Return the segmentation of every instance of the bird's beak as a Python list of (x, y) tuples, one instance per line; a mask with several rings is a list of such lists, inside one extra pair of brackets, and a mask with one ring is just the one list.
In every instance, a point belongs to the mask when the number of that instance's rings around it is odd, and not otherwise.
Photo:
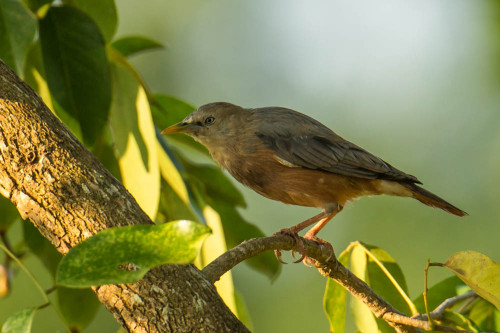
[(164, 134), (183, 133), (185, 133), (186, 132), (189, 126), (188, 126), (189, 124), (182, 122), (173, 125), (165, 129), (160, 133)]

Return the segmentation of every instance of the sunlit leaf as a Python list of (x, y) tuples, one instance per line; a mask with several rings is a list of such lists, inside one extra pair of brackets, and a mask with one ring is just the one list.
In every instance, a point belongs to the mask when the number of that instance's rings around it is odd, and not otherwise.
[[(434, 309), (442, 303), (445, 299), (457, 296), (457, 287), (465, 284), (456, 276), (452, 276), (437, 283), (428, 289), (428, 293), (427, 297), (430, 310)], [(425, 308), (424, 303), (423, 296), (421, 293), (414, 301), (415, 306), (416, 306), (419, 313), (425, 313)]]
[[(205, 241), (200, 252), (201, 264), (204, 266), (212, 261), (222, 254), (227, 251), (227, 248), (224, 233), (219, 214), (208, 205), (204, 207), (203, 212), (207, 225), (211, 228), (212, 233)], [(228, 271), (214, 284), (219, 294), (226, 304), (237, 317), (238, 315), (234, 292), (234, 286), (231, 271)]]
[(12, 69), (18, 74), (22, 76), (24, 65), (25, 56), (35, 36), (36, 28), (36, 20), (19, 0), (0, 0), (0, 58)]
[(210, 231), (209, 228), (199, 223), (183, 220), (157, 225), (139, 225), (108, 229), (101, 232), (79, 244), (69, 251), (60, 264), (57, 275), (57, 283), (64, 286), (81, 288), (105, 284), (132, 283), (138, 280), (151, 268), (160, 265), (170, 263), (181, 264), (190, 263), (196, 258), (203, 241)]
[(2, 327), (2, 333), (29, 333), (31, 330), (32, 323), (36, 310), (37, 309), (32, 308), (26, 309), (18, 312), (14, 314), (7, 318)]
[(3, 298), (9, 294), (10, 290), (9, 285), (9, 281), (8, 272), (5, 266), (4, 265), (0, 265), (0, 298)]
[(106, 56), (104, 40), (95, 22), (81, 11), (71, 6), (63, 6), (61, 7), (51, 7), (44, 18), (40, 20), (39, 29), (43, 61), (47, 80), (53, 99), (55, 111), (63, 121), (70, 117), (79, 123), (85, 144), (92, 145), (107, 121), (111, 102), (111, 85), (109, 64)]
[[(345, 324), (347, 297), (347, 291), (340, 285), (332, 279), (328, 279), (323, 299), (323, 307), (330, 324), (330, 332), (345, 332)], [(350, 248), (348, 248), (339, 255), (337, 259), (341, 264), (347, 267), (349, 264)]]
[(40, 15), (39, 11), (43, 11), (44, 10), (40, 8), (43, 7), (45, 8), (48, 7), (50, 3), (54, 2), (54, 0), (21, 0), (21, 1), (25, 6), (26, 8), (30, 9), (32, 13), (38, 16), (42, 16), (44, 15)]
[(116, 30), (117, 24), (117, 12), (114, 0), (63, 0), (63, 3), (74, 6), (86, 13), (90, 17), (95, 21), (99, 28), (102, 34), (107, 41), (111, 41), (114, 34)]
[(128, 57), (141, 52), (163, 48), (163, 45), (155, 41), (145, 37), (141, 36), (128, 36), (119, 39), (113, 42), (112, 46), (124, 56)]
[(114, 136), (115, 150), (123, 184), (134, 197), (145, 212), (154, 220), (157, 212), (160, 192), (160, 173), (158, 159), (158, 151), (155, 130), (152, 120), (148, 101), (144, 90), (129, 71), (120, 65), (112, 64), (113, 100), (111, 109), (110, 124)]
[(64, 318), (65, 322), (72, 332), (80, 332), (91, 323), (98, 311), (100, 304), (94, 292), (89, 289), (81, 289), (67, 288), (60, 285), (57, 289), (57, 300), (59, 305), (59, 309)]
[[(154, 101), (152, 104), (152, 112), (155, 125), (159, 128), (162, 129), (179, 122), (183, 120), (189, 113), (193, 112), (196, 108), (176, 98), (164, 95), (158, 94), (154, 96)], [(206, 148), (202, 145), (195, 141), (189, 136), (181, 134), (174, 134), (166, 136), (168, 140), (186, 145), (203, 154), (208, 154)]]
[(493, 304), (500, 310), (500, 264), (495, 262), (485, 255), (474, 251), (462, 251), (454, 254), (447, 260), (444, 266), (451, 270), (473, 290), (479, 295)]
[[(355, 298), (351, 298), (351, 306), (356, 325), (359, 330), (364, 333), (378, 333), (379, 329), (374, 316), (365, 304)], [(365, 251), (362, 246), (354, 246), (351, 255), (351, 270), (357, 277), (366, 282), (369, 283), (367, 279), (367, 268), (368, 260)]]
[(185, 183), (177, 167), (174, 163), (162, 144), (159, 141), (157, 145), (158, 151), (158, 155), (160, 167), (161, 176), (168, 184), (182, 201), (186, 205), (190, 204), (189, 194)]

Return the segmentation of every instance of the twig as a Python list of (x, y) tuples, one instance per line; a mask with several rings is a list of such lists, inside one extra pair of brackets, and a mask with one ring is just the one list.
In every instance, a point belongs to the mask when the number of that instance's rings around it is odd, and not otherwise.
[[(334, 280), (346, 289), (351, 295), (364, 303), (376, 317), (384, 320), (390, 325), (395, 328), (397, 332), (421, 332), (421, 330), (430, 330), (429, 322), (420, 318), (411, 318), (401, 313), (372, 290), (365, 282), (361, 280), (339, 262), (324, 246), (303, 238), (300, 239), (303, 241), (305, 252), (307, 257), (313, 260), (316, 267), (322, 275), (326, 276)], [(296, 246), (294, 238), (286, 235), (276, 235), (268, 237), (251, 239), (242, 243), (218, 257), (204, 268), (201, 270), (211, 283), (218, 281), (223, 274), (245, 260), (266, 251), (277, 250), (299, 250), (298, 246)], [(469, 332), (435, 324), (434, 330), (444, 332)]]
[(443, 316), (445, 310), (462, 301), (469, 298), (477, 297), (477, 294), (473, 291), (469, 291), (469, 292), (449, 298), (444, 301), (432, 312), (431, 316), (435, 315), (440, 317)]
[[(469, 292), (449, 298), (445, 300), (430, 313), (430, 317), (433, 319), (440, 319), (443, 317), (445, 310), (464, 300), (477, 297), (477, 294), (473, 291), (469, 291)], [(413, 317), (414, 319), (425, 320), (429, 317), (426, 313)]]
[(424, 271), (424, 289), (423, 296), (426, 314), (428, 319), (430, 329), (434, 328), (435, 324), (434, 324), (432, 316), (430, 314), (428, 303), (428, 273), (430, 266), (430, 259), (427, 259), (427, 263), (425, 268)]

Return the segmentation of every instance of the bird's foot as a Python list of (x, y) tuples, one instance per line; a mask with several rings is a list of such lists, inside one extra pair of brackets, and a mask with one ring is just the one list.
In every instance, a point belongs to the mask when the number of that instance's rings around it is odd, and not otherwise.
[[(332, 245), (328, 242), (322, 239), (318, 238), (315, 234), (308, 232), (304, 235), (304, 239), (307, 239), (312, 241), (316, 243), (321, 246), (325, 247), (329, 255), (326, 261), (328, 261), (332, 258), (334, 257), (334, 250)], [(310, 257), (305, 256), (302, 258), (304, 265), (305, 265), (309, 267), (318, 267), (318, 262)]]
[[(298, 251), (301, 255), (301, 257), (297, 260), (293, 263), (297, 263), (301, 261), (305, 258), (305, 249), (304, 244), (302, 240), (299, 236), (297, 232), (291, 228), (285, 228), (273, 234), (276, 235), (287, 235), (293, 237), (299, 249)], [(276, 257), (279, 262), (283, 264), (288, 264), (282, 260), (281, 255), (281, 250), (277, 249), (278, 250), (274, 250), (275, 254)], [(296, 259), (294, 254), (295, 252), (296, 251), (292, 251), (292, 256)]]

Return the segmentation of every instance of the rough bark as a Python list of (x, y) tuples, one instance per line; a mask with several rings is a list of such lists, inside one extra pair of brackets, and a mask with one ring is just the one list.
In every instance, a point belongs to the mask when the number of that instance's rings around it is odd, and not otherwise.
[[(63, 254), (83, 240), (106, 228), (129, 225), (152, 223), (119, 181), (114, 178), (47, 108), (37, 94), (0, 60), (0, 193), (14, 203), (24, 219), (28, 218), (53, 245)], [(248, 331), (224, 304), (213, 286), (196, 267), (188, 265), (167, 265), (151, 270), (139, 283), (124, 285), (108, 285), (94, 288), (98, 298), (123, 326), (131, 332), (242, 332)]]

